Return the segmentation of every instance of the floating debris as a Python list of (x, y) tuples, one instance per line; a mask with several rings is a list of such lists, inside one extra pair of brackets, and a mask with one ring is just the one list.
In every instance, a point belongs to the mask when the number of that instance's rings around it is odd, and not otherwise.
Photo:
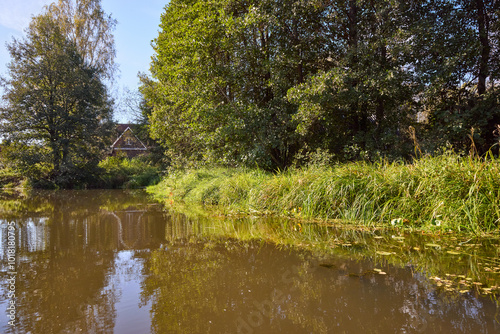
[(394, 252), (380, 251), (376, 251), (376, 254), (384, 256), (387, 256), (395, 254)]

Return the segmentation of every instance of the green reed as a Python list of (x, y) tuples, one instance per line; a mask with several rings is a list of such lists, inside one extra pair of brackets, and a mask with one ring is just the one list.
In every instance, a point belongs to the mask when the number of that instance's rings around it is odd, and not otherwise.
[(381, 161), (376, 163), (356, 162), (329, 166), (292, 169), (274, 174), (255, 169), (236, 169), (220, 168), (180, 171), (167, 175), (160, 184), (149, 189), (152, 193), (170, 203), (179, 201), (207, 205), (214, 205), (224, 214), (272, 214), (304, 219), (339, 220), (369, 226), (385, 226), (408, 227), (429, 230), (448, 230), (480, 233), (497, 229), (500, 221), (500, 160), (492, 157), (482, 158), (460, 157), (451, 153), (433, 157), (423, 157), (411, 163)]

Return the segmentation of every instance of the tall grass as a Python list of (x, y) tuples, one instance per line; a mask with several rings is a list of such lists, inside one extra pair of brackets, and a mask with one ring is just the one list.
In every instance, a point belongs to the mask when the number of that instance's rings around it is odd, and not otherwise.
[(382, 161), (377, 163), (359, 162), (323, 167), (312, 167), (301, 169), (293, 169), (277, 174), (268, 173), (258, 170), (216, 168), (177, 172), (166, 176), (158, 186), (149, 189), (153, 193), (167, 201), (180, 201), (210, 205), (217, 205), (226, 213), (242, 212), (251, 213), (261, 212), (305, 218), (338, 219), (364, 225), (405, 225), (427, 229), (438, 229), (475, 232), (490, 231), (498, 228), (500, 220), (500, 160), (493, 158), (483, 159), (458, 156), (454, 154), (445, 154), (435, 157), (424, 157), (409, 164)]

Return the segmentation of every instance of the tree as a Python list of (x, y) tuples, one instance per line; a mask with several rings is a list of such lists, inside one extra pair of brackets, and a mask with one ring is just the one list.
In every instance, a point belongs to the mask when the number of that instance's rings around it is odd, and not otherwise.
[(494, 135), (496, 125), (500, 123), (499, 103), (497, 89), (499, 74), (500, 55), (497, 47), (499, 35), (498, 10), (499, 2), (486, 0), (442, 1), (429, 1), (425, 2), (426, 10), (423, 17), (415, 18), (426, 33), (420, 34), (414, 33), (415, 50), (421, 50), (415, 59), (417, 74), (424, 86), (421, 96), (423, 105), (430, 118), (426, 135), (428, 146), (435, 147), (448, 143), (460, 151), (468, 151), (471, 142), (469, 138), (472, 131), (475, 144), (480, 153), (488, 151), (497, 141)]
[[(498, 95), (496, 91), (500, 70), (498, 2), (490, 0), (432, 0), (416, 1), (330, 0), (252, 0), (242, 1), (172, 0), (162, 18), (161, 31), (154, 42), (155, 54), (151, 68), (151, 78), (144, 77), (141, 90), (152, 109), (149, 118), (153, 136), (164, 143), (174, 156), (190, 161), (213, 162), (234, 165), (246, 164), (271, 169), (282, 169), (290, 166), (298, 155), (328, 150), (340, 160), (383, 157), (394, 158), (409, 157), (413, 150), (407, 131), (411, 125), (426, 136), (425, 146), (431, 152), (448, 143), (459, 149), (470, 145), (469, 134), (474, 127), (476, 144), (485, 152), (494, 142), (493, 131), (500, 122)], [(428, 124), (418, 123), (422, 115), (427, 115)]]
[(341, 159), (376, 157), (380, 155), (394, 157), (404, 156), (408, 149), (404, 139), (404, 130), (409, 124), (414, 111), (412, 106), (415, 93), (415, 79), (409, 70), (411, 66), (408, 44), (409, 37), (403, 29), (405, 25), (404, 2), (396, 1), (349, 1), (331, 1), (330, 11), (336, 19), (330, 26), (331, 45), (329, 58), (331, 63), (330, 68), (308, 77), (304, 83), (297, 85), (288, 91), (288, 99), (298, 105), (298, 111), (293, 117), (298, 121), (297, 130), (307, 150), (326, 149)]
[(47, 12), (57, 22), (63, 34), (75, 44), (77, 50), (88, 65), (96, 69), (98, 74), (107, 79), (111, 79), (116, 71), (116, 66), (114, 62), (116, 51), (114, 45), (114, 37), (112, 32), (116, 25), (116, 20), (104, 12), (101, 6), (101, 0), (58, 0), (57, 4), (53, 3), (47, 7)]
[(163, 142), (171, 151), (171, 155), (183, 157), (190, 161), (217, 162), (234, 165), (246, 164), (271, 169), (284, 168), (290, 164), (297, 149), (297, 137), (292, 116), (298, 109), (285, 99), (287, 90), (299, 83), (325, 63), (317, 60), (327, 53), (324, 46), (327, 41), (322, 32), (326, 7), (313, 1), (283, 1), (276, 3), (272, 1), (252, 1), (246, 2), (232, 1), (178, 0), (170, 2), (162, 18), (161, 30), (158, 37), (154, 42), (155, 54), (152, 64), (152, 78), (143, 78), (142, 91), (147, 101), (153, 105), (153, 111), (150, 117), (152, 135)]
[(106, 145), (106, 134), (110, 129), (112, 114), (106, 88), (100, 79), (99, 70), (84, 61), (75, 44), (65, 36), (59, 25), (52, 16), (44, 14), (33, 18), (24, 41), (15, 40), (7, 46), (12, 59), (8, 67), (10, 78), (5, 80), (6, 92), (4, 96), (7, 105), (0, 109), (0, 131), (4, 139), (3, 153), (26, 175), (36, 179), (47, 179), (60, 185), (70, 187), (83, 180), (78, 180), (91, 173)]

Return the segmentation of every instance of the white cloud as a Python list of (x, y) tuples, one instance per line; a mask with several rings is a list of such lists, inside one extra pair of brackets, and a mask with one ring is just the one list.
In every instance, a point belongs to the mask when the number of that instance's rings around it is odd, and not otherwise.
[(44, 5), (50, 4), (53, 0), (1, 0), (0, 5), (0, 25), (13, 30), (22, 31), (28, 26), (32, 16), (41, 13)]

